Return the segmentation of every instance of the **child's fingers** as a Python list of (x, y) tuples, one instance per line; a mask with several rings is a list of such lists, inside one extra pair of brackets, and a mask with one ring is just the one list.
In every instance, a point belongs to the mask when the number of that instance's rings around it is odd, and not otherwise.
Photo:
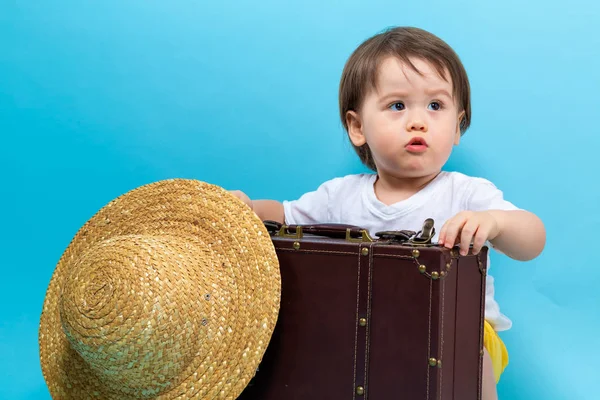
[(480, 251), (485, 243), (485, 242), (489, 236), (490, 229), (488, 226), (484, 225), (480, 225), (477, 231), (473, 240), (473, 254), (477, 255)]
[(443, 242), (444, 246), (448, 248), (452, 248), (456, 241), (459, 236), (461, 229), (465, 222), (465, 216), (461, 214), (456, 214), (458, 215), (447, 222)]
[(470, 245), (472, 241), (479, 226), (478, 220), (473, 219), (467, 220), (462, 228), (460, 242), (461, 242), (460, 247), (460, 254), (465, 255), (468, 253)]
[(438, 243), (441, 245), (443, 245), (445, 240), (446, 234), (446, 229), (448, 222), (449, 221), (446, 221), (440, 230), (440, 232), (438, 238)]

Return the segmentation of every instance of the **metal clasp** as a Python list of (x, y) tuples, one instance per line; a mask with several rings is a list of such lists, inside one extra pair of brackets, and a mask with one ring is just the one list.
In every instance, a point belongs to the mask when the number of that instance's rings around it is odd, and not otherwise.
[(434, 220), (431, 218), (427, 218), (424, 222), (423, 226), (421, 231), (417, 232), (418, 233), (409, 240), (410, 245), (421, 246), (430, 245), (432, 239), (435, 235)]
[(367, 242), (374, 242), (373, 238), (369, 235), (368, 231), (364, 229), (360, 230), (361, 236), (360, 238), (353, 238), (352, 235), (352, 231), (350, 228), (346, 229), (346, 241), (353, 242), (360, 242), (358, 243)]
[(277, 236), (284, 237), (299, 239), (301, 239), (303, 236), (302, 226), (296, 226), (295, 229), (296, 229), (294, 233), (289, 233), (288, 228), (289, 230), (289, 226), (283, 225), (277, 234)]

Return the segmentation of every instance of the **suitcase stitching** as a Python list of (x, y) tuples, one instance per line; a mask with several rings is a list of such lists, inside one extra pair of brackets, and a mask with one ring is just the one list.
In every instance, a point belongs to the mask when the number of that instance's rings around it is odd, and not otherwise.
[(365, 363), (365, 400), (369, 399), (368, 398), (368, 375), (367, 373), (369, 360), (370, 348), (370, 322), (371, 310), (372, 282), (372, 278), (371, 274), (373, 270), (373, 244), (369, 244), (369, 265), (368, 276), (367, 299), (367, 323), (366, 330)]
[[(431, 356), (431, 329), (432, 307), (432, 280), (429, 280), (429, 324), (428, 331), (429, 329), (428, 338), (428, 352), (430, 358)], [(426, 395), (426, 399), (429, 400), (430, 396), (430, 368), (428, 364), (427, 369), (427, 380)]]
[(296, 249), (298, 250), (291, 248), (280, 248), (279, 251), (297, 252), (314, 253), (334, 254), (347, 255), (354, 255), (357, 253), (355, 252), (333, 251), (320, 250), (304, 249)]
[[(445, 280), (441, 281), (442, 303), (442, 308), (441, 313), (442, 311), (441, 322), (441, 330), (440, 351), (439, 360), (443, 362), (444, 334), (444, 316), (445, 294)], [(443, 368), (439, 368), (439, 399), (442, 400), (442, 394)]]
[[(324, 250), (302, 249), (297, 250), (292, 248), (280, 248), (279, 251), (296, 252), (318, 253), (327, 254), (353, 255), (357, 252), (341, 251), (330, 251)], [(414, 257), (405, 255), (382, 254), (378, 254), (378, 257), (391, 258), (405, 259), (410, 260), (414, 260)]]
[[(479, 254), (478, 253), (477, 258), (478, 265), (482, 274), (482, 278), (481, 282), (482, 282), (480, 291), (481, 293), (481, 307), (480, 314), (483, 318), (485, 314), (485, 287), (486, 271), (482, 271), (481, 268), (482, 262)], [(480, 356), (479, 367), (479, 373), (480, 379), (478, 392), (478, 399), (481, 400), (482, 396), (482, 384), (483, 362), (483, 358), (484, 357)], [(480, 338), (480, 343), (479, 347), (483, 352), (482, 346), (483, 348), (483, 329), (481, 329)], [(486, 269), (487, 271), (487, 264)]]
[[(396, 258), (410, 260), (415, 260), (413, 256), (398, 255), (390, 254), (378, 254), (378, 257), (385, 258)], [(417, 264), (418, 266), (418, 263)]]
[[(354, 359), (353, 378), (352, 399), (355, 400), (356, 396), (356, 378), (357, 356), (357, 349), (359, 320), (360, 292), (360, 280), (361, 258), (360, 251), (358, 254), (358, 264), (357, 287), (356, 313), (355, 330), (355, 338)], [(338, 252), (322, 251), (317, 251), (322, 253), (343, 254), (356, 254), (354, 253)]]

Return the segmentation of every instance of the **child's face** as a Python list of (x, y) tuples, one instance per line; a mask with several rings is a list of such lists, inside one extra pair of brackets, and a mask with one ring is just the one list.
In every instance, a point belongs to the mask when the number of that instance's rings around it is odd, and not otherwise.
[(448, 159), (454, 145), (459, 143), (460, 131), (458, 110), (453, 95), (451, 79), (447, 76), (447, 81), (441, 78), (433, 66), (421, 59), (410, 59), (421, 75), (395, 57), (389, 57), (383, 61), (380, 67), (376, 90), (372, 90), (365, 98), (359, 113), (349, 111), (349, 134), (354, 145), (359, 146), (368, 143), (379, 174), (385, 173), (398, 178), (409, 177), (414, 178), (437, 174)]

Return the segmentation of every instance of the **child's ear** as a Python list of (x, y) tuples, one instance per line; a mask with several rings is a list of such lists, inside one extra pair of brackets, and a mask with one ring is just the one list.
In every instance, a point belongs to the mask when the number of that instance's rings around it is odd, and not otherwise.
[(366, 143), (366, 139), (363, 133), (362, 129), (362, 125), (359, 114), (356, 112), (351, 110), (346, 113), (346, 124), (348, 128), (348, 134), (350, 139), (354, 146), (359, 147)]
[(460, 143), (461, 133), (461, 126), (462, 122), (465, 117), (465, 112), (464, 110), (459, 113), (457, 121), (456, 131), (455, 133), (454, 144), (457, 145)]

